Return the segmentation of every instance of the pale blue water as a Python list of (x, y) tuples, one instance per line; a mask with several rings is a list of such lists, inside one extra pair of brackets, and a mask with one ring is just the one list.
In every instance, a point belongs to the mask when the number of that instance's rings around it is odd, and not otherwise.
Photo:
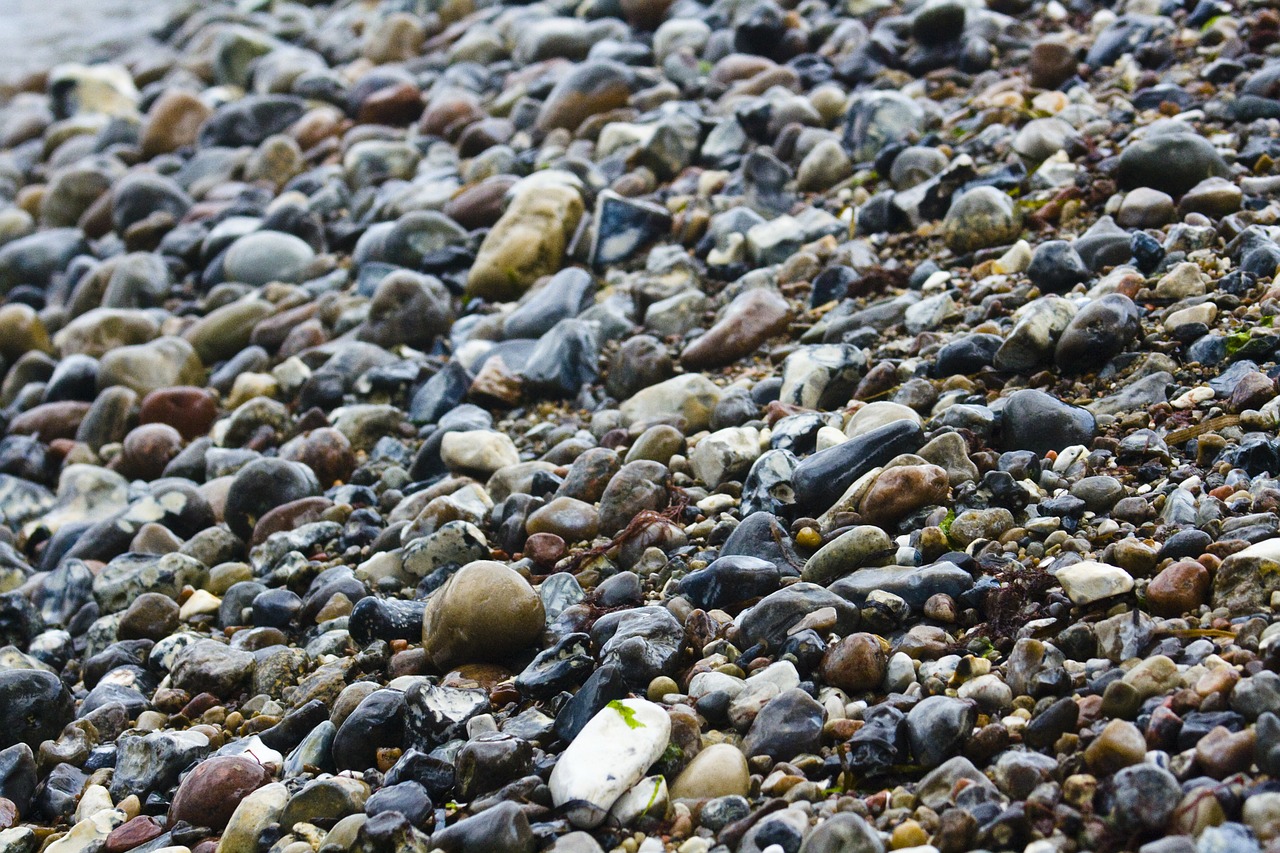
[(65, 61), (91, 61), (104, 58), (117, 51), (131, 47), (144, 40), (148, 32), (164, 23), (168, 14), (179, 5), (175, 0), (0, 0), (0, 80)]

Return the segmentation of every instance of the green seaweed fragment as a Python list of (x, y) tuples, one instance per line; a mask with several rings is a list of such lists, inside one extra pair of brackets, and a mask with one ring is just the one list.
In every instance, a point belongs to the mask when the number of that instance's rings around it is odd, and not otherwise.
[(616, 711), (620, 715), (627, 726), (632, 729), (642, 728), (645, 724), (636, 719), (635, 711), (618, 700), (613, 700), (606, 706)]

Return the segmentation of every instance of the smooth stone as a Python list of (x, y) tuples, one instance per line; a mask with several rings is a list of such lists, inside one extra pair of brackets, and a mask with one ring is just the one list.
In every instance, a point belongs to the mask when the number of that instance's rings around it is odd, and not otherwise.
[(896, 552), (896, 547), (886, 531), (873, 525), (859, 525), (827, 543), (807, 560), (800, 576), (806, 581), (825, 584), (840, 576), (869, 565), (881, 565)]
[(1133, 577), (1121, 568), (1094, 561), (1083, 561), (1059, 569), (1054, 573), (1056, 578), (1074, 604), (1081, 606), (1130, 591), (1134, 585)]
[(561, 755), (552, 772), (549, 784), (553, 801), (558, 806), (573, 803), (568, 815), (570, 822), (579, 828), (590, 829), (600, 824), (617, 799), (643, 777), (646, 770), (660, 757), (667, 746), (672, 730), (670, 718), (660, 706), (642, 699), (625, 699), (612, 702), (592, 717)]
[(676, 799), (709, 799), (727, 796), (746, 796), (750, 786), (749, 770), (746, 759), (741, 750), (732, 744), (722, 743), (712, 745), (700, 751), (679, 774), (671, 788), (671, 798)]
[(519, 297), (539, 276), (552, 274), (558, 270), (570, 238), (583, 214), (583, 200), (578, 190), (566, 184), (544, 182), (517, 185), (507, 209), (486, 236), (471, 267), (467, 281), (467, 294), (493, 300), (509, 300)]
[(680, 357), (681, 364), (688, 370), (705, 370), (729, 364), (758, 350), (767, 339), (784, 332), (791, 317), (791, 309), (785, 298), (770, 288), (753, 288), (737, 296), (724, 310), (717, 322), (702, 335), (685, 348)]
[(442, 669), (464, 662), (502, 660), (532, 644), (542, 632), (545, 617), (542, 601), (524, 578), (503, 564), (490, 561), (477, 561), (461, 567), (429, 600), (423, 618), (422, 639), (424, 651), (434, 664)]
[(1059, 450), (1065, 447), (1078, 444), (1089, 445), (1096, 433), (1097, 427), (1095, 417), (1088, 411), (1065, 403), (1042, 391), (1025, 388), (1007, 397), (1001, 416), (1001, 446), (1005, 451), (1030, 450), (1042, 456), (1050, 450)]
[(833, 447), (817, 452), (803, 460), (792, 475), (798, 512), (817, 514), (829, 509), (855, 481), (874, 468), (884, 464), (900, 454), (914, 452), (924, 443), (920, 425), (914, 421), (903, 419), (886, 424)]
[(1121, 352), (1138, 334), (1140, 327), (1138, 311), (1132, 300), (1121, 294), (1110, 294), (1081, 307), (1060, 335), (1054, 354), (1055, 362), (1060, 369), (1071, 372), (1082, 372), (1099, 367)]
[(1120, 156), (1117, 171), (1118, 182), (1122, 188), (1148, 187), (1177, 197), (1209, 177), (1229, 177), (1230, 171), (1222, 157), (1207, 139), (1192, 132), (1152, 133), (1139, 141), (1125, 146)]

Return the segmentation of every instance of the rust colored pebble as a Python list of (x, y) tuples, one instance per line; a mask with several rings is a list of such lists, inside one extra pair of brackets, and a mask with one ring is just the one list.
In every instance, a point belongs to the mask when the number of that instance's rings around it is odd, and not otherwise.
[(273, 533), (295, 529), (299, 526), (321, 520), (322, 513), (333, 506), (333, 502), (327, 498), (315, 496), (303, 498), (275, 507), (264, 514), (255, 525), (250, 543), (251, 547), (255, 547), (263, 542)]
[(178, 386), (151, 391), (142, 401), (139, 413), (140, 424), (161, 423), (173, 427), (186, 441), (206, 435), (216, 418), (218, 413), (216, 396), (208, 390), (192, 386)]
[(206, 826), (220, 832), (227, 824), (240, 801), (253, 791), (270, 781), (271, 773), (252, 759), (236, 756), (214, 756), (197, 765), (180, 784), (169, 811), (170, 822), (185, 821), (194, 825)]
[(282, 458), (306, 464), (315, 474), (322, 487), (327, 488), (336, 482), (348, 480), (357, 463), (351, 443), (343, 433), (331, 427), (321, 427), (288, 442), (279, 452)]
[(1167, 566), (1152, 580), (1147, 589), (1147, 602), (1152, 613), (1164, 617), (1175, 617), (1193, 611), (1206, 601), (1211, 583), (1208, 570), (1197, 561), (1183, 560)]
[(565, 540), (556, 533), (533, 533), (526, 541), (523, 554), (539, 566), (552, 566), (565, 555), (567, 550)]
[(112, 830), (105, 840), (103, 850), (107, 853), (122, 853), (135, 848), (163, 834), (163, 829), (152, 817), (141, 815), (133, 818)]

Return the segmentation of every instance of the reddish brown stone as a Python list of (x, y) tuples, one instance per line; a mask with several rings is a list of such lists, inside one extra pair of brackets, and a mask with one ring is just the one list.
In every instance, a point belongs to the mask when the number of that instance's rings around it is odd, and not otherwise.
[(865, 519), (874, 524), (892, 524), (919, 508), (944, 503), (949, 493), (949, 481), (945, 470), (935, 465), (911, 465), (887, 468), (872, 484), (861, 501), (859, 509)]
[(681, 364), (688, 370), (701, 370), (724, 366), (756, 351), (766, 340), (786, 330), (791, 317), (791, 309), (785, 298), (772, 289), (756, 288), (744, 292), (729, 304), (720, 320), (687, 347), (681, 355)]
[(280, 449), (280, 456), (285, 459), (301, 462), (310, 467), (315, 474), (322, 488), (328, 488), (336, 482), (348, 480), (357, 462), (351, 445), (344, 433), (330, 427), (323, 427), (289, 441)]
[(464, 157), (473, 157), (496, 145), (508, 143), (515, 133), (515, 126), (510, 120), (498, 118), (488, 118), (472, 123), (459, 135), (458, 142), (459, 153)]
[(11, 828), (17, 824), (19, 818), (16, 805), (11, 800), (0, 797), (0, 830)]
[(537, 565), (544, 568), (552, 566), (566, 554), (567, 550), (566, 544), (563, 538), (553, 533), (536, 533), (529, 536), (524, 547), (524, 556), (530, 559)]
[(333, 502), (327, 498), (317, 496), (303, 498), (281, 505), (270, 510), (259, 519), (253, 530), (250, 546), (254, 547), (262, 543), (273, 533), (292, 530), (302, 525), (319, 521), (323, 512), (333, 506)]
[(887, 662), (887, 655), (878, 638), (869, 633), (858, 633), (850, 635), (828, 649), (821, 662), (821, 672), (826, 683), (850, 693), (854, 694), (878, 689), (884, 678)]
[(397, 126), (409, 124), (417, 119), (424, 110), (420, 92), (417, 87), (407, 81), (399, 84), (379, 89), (361, 101), (357, 116), (359, 122)]
[(46, 443), (59, 438), (74, 439), (81, 422), (89, 411), (90, 403), (78, 401), (61, 401), (38, 405), (17, 415), (9, 424), (9, 434), (33, 434)]
[(328, 334), (319, 320), (313, 318), (291, 329), (281, 344), (277, 354), (282, 359), (301, 353), (309, 349), (322, 345), (328, 341)]
[(133, 818), (111, 831), (104, 842), (104, 853), (122, 853), (135, 848), (163, 834), (163, 829), (153, 818), (142, 815)]
[(218, 832), (225, 828), (235, 809), (248, 794), (270, 781), (272, 775), (263, 766), (250, 759), (237, 756), (217, 756), (199, 763), (180, 784), (169, 811), (170, 824), (182, 820), (197, 826), (207, 826)]
[(123, 441), (121, 454), (114, 462), (114, 468), (127, 478), (150, 481), (160, 477), (167, 464), (182, 450), (182, 437), (175, 428), (163, 423), (148, 423), (135, 428), (126, 435)]
[(455, 90), (440, 95), (432, 99), (427, 105), (418, 124), (419, 128), (424, 134), (443, 137), (452, 141), (457, 138), (465, 127), (471, 123), (487, 116), (473, 96)]
[(1146, 590), (1148, 606), (1153, 614), (1164, 617), (1176, 617), (1195, 610), (1207, 600), (1211, 582), (1208, 570), (1198, 562), (1191, 560), (1183, 560), (1170, 565), (1157, 574)]
[(218, 414), (217, 400), (214, 394), (206, 389), (193, 386), (177, 386), (169, 388), (158, 389), (146, 395), (140, 406), (139, 419), (140, 424), (162, 423), (173, 427), (184, 439), (189, 441), (207, 434)]
[(469, 230), (491, 226), (498, 221), (503, 211), (505, 194), (514, 185), (515, 179), (500, 175), (464, 189), (446, 203), (443, 209), (444, 213)]

